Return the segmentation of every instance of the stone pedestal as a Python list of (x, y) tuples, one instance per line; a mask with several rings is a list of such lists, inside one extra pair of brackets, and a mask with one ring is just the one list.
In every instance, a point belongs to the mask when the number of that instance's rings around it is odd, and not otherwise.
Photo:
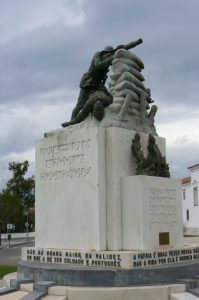
[[(38, 141), (36, 151), (36, 247), (64, 249), (91, 250), (120, 250), (125, 249), (122, 240), (123, 224), (126, 216), (122, 214), (121, 179), (135, 174), (135, 163), (131, 151), (132, 140), (136, 132), (130, 130), (118, 128), (99, 128), (98, 127), (77, 129), (73, 128), (60, 130), (46, 134), (44, 139)], [(156, 137), (156, 141), (163, 155), (165, 155), (165, 142), (163, 138)], [(141, 133), (143, 151), (146, 153), (148, 142), (148, 134)]]
[(172, 248), (178, 248), (183, 246), (183, 231), (182, 214), (181, 191), (180, 181), (168, 178), (164, 178), (149, 176), (133, 176), (122, 178), (121, 186), (122, 188), (122, 228), (123, 250), (146, 250)]

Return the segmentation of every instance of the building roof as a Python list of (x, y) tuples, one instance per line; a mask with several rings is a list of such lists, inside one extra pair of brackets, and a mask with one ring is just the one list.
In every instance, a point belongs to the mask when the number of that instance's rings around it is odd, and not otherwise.
[(193, 165), (189, 167), (188, 168), (188, 169), (192, 169), (199, 168), (199, 164), (194, 164), (196, 165)]
[(187, 178), (183, 178), (181, 181), (182, 184), (190, 183), (191, 181), (191, 177), (185, 177)]

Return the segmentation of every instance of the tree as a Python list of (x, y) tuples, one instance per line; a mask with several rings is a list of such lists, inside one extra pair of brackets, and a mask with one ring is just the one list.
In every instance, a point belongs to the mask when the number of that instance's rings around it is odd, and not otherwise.
[(9, 163), (9, 170), (13, 172), (13, 177), (7, 182), (7, 186), (6, 190), (10, 190), (9, 191), (17, 196), (17, 198), (21, 200), (22, 204), (25, 208), (33, 207), (34, 206), (35, 198), (35, 181), (34, 176), (28, 177), (30, 178), (25, 178), (25, 174), (27, 173), (29, 165), (29, 163), (27, 160), (22, 163), (17, 162), (13, 162)]
[(24, 230), (24, 210), (19, 199), (14, 194), (10, 194), (9, 191), (5, 190), (4, 192), (0, 194), (0, 231), (5, 232), (7, 231), (7, 224), (13, 224), (15, 225), (15, 229), (18, 233), (19, 232)]
[[(12, 177), (7, 181), (6, 188), (1, 191), (0, 196), (0, 222), (1, 230), (5, 232), (6, 230), (6, 224), (15, 224), (15, 231), (24, 231), (24, 227), (28, 217), (31, 211), (33, 211), (35, 200), (35, 183), (34, 176), (28, 177), (25, 176), (28, 170), (29, 165), (28, 161), (21, 162), (23, 163), (17, 162), (13, 162), (9, 163), (9, 169), (12, 173)], [(34, 216), (30, 216), (29, 221), (30, 225), (34, 226)]]

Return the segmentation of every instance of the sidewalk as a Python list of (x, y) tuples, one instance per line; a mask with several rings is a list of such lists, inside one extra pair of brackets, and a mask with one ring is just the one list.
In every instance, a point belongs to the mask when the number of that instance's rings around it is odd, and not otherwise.
[(28, 244), (34, 242), (34, 237), (29, 237), (28, 239), (26, 238), (21, 238), (13, 239), (10, 241), (3, 239), (5, 240), (1, 240), (0, 250), (7, 247), (14, 247), (16, 246)]
[(8, 233), (1, 233), (1, 242), (0, 249), (2, 249), (6, 247), (12, 247), (29, 243), (30, 242), (34, 242), (35, 234), (35, 232), (25, 232), (21, 233), (10, 233), (11, 235), (11, 240), (9, 243), (8, 238)]

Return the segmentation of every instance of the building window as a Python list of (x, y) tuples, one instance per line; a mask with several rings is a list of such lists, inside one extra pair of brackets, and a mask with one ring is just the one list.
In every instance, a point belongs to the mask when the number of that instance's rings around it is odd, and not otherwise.
[(196, 187), (194, 187), (193, 190), (194, 202), (194, 206), (198, 206), (198, 188)]
[(189, 214), (189, 210), (187, 208), (186, 213), (187, 220), (188, 222), (190, 218)]
[(186, 190), (184, 188), (182, 192), (183, 192), (183, 200), (187, 199), (186, 198)]

